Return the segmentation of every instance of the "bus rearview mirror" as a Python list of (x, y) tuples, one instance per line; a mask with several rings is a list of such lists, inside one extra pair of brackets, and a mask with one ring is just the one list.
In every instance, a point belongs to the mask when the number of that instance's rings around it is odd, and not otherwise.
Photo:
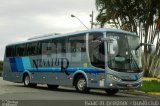
[(105, 42), (107, 42), (107, 46), (108, 44), (107, 49), (108, 54), (113, 56), (116, 55), (117, 55), (118, 51), (118, 43), (116, 39), (112, 38), (102, 38), (101, 40)]
[(153, 55), (156, 51), (156, 49), (155, 45), (151, 45), (150, 50), (150, 51)]
[(115, 40), (112, 38), (101, 38), (102, 41), (106, 41), (111, 43), (112, 42)]

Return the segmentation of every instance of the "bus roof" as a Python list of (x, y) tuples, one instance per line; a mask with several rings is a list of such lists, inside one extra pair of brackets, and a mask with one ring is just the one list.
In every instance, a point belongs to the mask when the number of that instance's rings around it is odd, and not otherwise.
[(7, 46), (20, 44), (32, 42), (44, 40), (56, 38), (68, 36), (69, 35), (70, 36), (80, 34), (92, 32), (111, 32), (124, 33), (129, 34), (135, 36), (136, 36), (136, 33), (129, 32), (122, 30), (118, 29), (104, 28), (99, 28), (95, 29), (91, 29), (82, 31), (77, 31), (75, 32), (62, 34), (56, 33), (47, 34), (42, 36), (38, 36), (32, 37), (27, 40), (22, 42), (23, 41), (14, 43), (7, 45)]

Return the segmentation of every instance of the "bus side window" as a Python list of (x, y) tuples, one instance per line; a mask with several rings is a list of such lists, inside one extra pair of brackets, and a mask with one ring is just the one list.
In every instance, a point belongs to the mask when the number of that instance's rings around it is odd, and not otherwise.
[(68, 38), (62, 38), (61, 40), (62, 46), (61, 50), (64, 56), (66, 55), (66, 47), (67, 45), (66, 44), (68, 40), (66, 39)]
[(6, 57), (11, 57), (12, 55), (12, 47), (8, 46), (10, 47), (6, 47)]
[(66, 56), (67, 46), (67, 44), (66, 44), (68, 40), (67, 41), (67, 37), (65, 38), (60, 38), (55, 40), (56, 45), (57, 49), (57, 54), (63, 54), (61, 55)]
[(42, 53), (42, 42), (40, 40), (37, 44), (37, 55), (41, 55)]
[(76, 45), (77, 47), (76, 43), (77, 45), (78, 41), (77, 43), (75, 37), (71, 37), (69, 38), (70, 48), (70, 53), (76, 53), (78, 51)]
[(78, 35), (76, 36), (77, 35), (69, 37), (69, 41), (71, 48), (70, 52), (72, 53), (81, 52), (85, 52), (86, 50), (85, 36), (83, 35)]
[(52, 45), (51, 43), (52, 49), (52, 54), (57, 54), (57, 44), (55, 40), (52, 40)]
[(21, 45), (17, 45), (16, 48), (16, 55), (19, 56), (25, 56), (26, 54), (25, 53), (26, 49), (26, 45), (24, 44), (19, 44)]
[(15, 46), (10, 46), (6, 47), (6, 57), (11, 57), (15, 56)]
[(52, 51), (51, 53), (52, 49), (52, 40), (46, 40), (42, 41), (42, 55), (51, 55)]
[(28, 43), (27, 46), (27, 54), (30, 56), (37, 55), (37, 42), (32, 42), (34, 43)]
[[(56, 40), (52, 40), (51, 38), (50, 40), (45, 40), (45, 41), (43, 41), (43, 45), (42, 45), (42, 54), (45, 54), (46, 55), (56, 54), (57, 50), (56, 50), (57, 49), (57, 43), (58, 43)], [(60, 43), (60, 42), (59, 42)]]

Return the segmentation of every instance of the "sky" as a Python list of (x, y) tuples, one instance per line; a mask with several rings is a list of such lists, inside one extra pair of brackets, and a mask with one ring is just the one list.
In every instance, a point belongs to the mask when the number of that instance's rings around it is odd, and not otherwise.
[(97, 13), (95, 5), (95, 0), (79, 0), (81, 1), (75, 0), (0, 0), (0, 60), (3, 60), (4, 56), (5, 46), (13, 42), (23, 41), (26, 40), (31, 37), (36, 36), (52, 33), (64, 33), (73, 32), (81, 30), (86, 30), (86, 28), (75, 18), (71, 18), (71, 14), (73, 14), (79, 18), (86, 26), (90, 28), (90, 24), (91, 18), (89, 15), (93, 10), (94, 12), (94, 20), (97, 14)]

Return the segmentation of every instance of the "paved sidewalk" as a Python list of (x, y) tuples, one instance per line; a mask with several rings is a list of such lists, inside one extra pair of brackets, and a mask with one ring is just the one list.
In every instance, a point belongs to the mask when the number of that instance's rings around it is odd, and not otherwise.
[[(34, 92), (39, 91), (37, 89), (27, 88), (28, 87), (23, 87), (23, 84), (21, 83), (15, 83), (7, 81), (4, 81), (2, 77), (0, 77), (0, 95), (3, 94), (7, 93), (11, 93), (20, 92), (18, 93), (27, 92)], [(20, 89), (17, 89), (18, 86), (20, 86)]]

